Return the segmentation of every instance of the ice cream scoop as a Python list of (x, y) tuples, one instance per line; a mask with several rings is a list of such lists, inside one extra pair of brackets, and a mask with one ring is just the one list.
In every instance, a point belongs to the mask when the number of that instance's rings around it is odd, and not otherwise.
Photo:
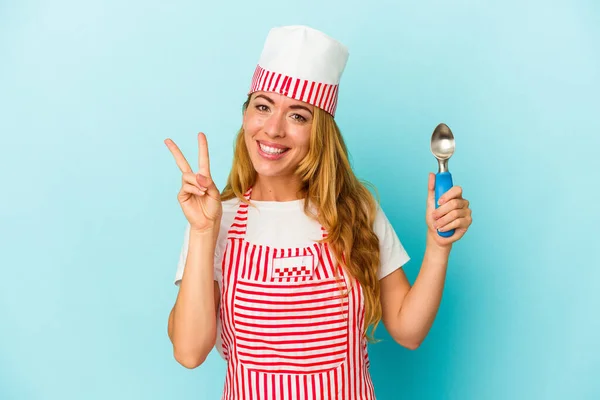
[[(446, 124), (440, 123), (433, 132), (431, 139), (431, 151), (438, 162), (438, 170), (435, 181), (435, 208), (439, 207), (438, 202), (439, 198), (451, 188), (453, 187), (452, 176), (448, 169), (448, 161), (455, 151), (455, 140), (451, 130)], [(449, 237), (453, 235), (455, 231), (454, 229), (444, 232), (438, 232), (439, 235), (443, 237)]]

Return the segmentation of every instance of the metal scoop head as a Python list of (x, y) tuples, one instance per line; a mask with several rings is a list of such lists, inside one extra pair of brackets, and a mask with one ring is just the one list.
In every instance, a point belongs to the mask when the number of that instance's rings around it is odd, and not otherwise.
[(445, 123), (440, 123), (434, 130), (431, 139), (431, 151), (435, 158), (438, 160), (439, 172), (444, 172), (448, 171), (448, 160), (453, 154), (455, 150), (455, 142), (454, 137), (449, 127)]

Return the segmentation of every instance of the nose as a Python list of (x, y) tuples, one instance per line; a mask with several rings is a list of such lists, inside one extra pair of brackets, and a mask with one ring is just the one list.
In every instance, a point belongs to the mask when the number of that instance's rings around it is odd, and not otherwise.
[(285, 124), (284, 120), (285, 116), (280, 112), (276, 112), (271, 114), (267, 120), (264, 125), (264, 130), (267, 135), (272, 138), (279, 137), (285, 137)]

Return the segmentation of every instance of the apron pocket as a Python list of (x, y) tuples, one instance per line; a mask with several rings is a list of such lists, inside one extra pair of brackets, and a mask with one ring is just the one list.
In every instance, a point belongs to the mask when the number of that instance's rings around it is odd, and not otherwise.
[(242, 280), (237, 281), (234, 298), (234, 321), (237, 358), (245, 368), (260, 372), (302, 374), (314, 374), (326, 372), (338, 367), (346, 360), (348, 348), (348, 298), (345, 294), (346, 286), (334, 278), (291, 283), (283, 282), (279, 283)]

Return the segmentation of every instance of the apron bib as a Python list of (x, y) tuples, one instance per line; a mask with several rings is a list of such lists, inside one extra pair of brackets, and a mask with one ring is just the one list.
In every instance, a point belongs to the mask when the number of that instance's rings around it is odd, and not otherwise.
[[(291, 248), (274, 248), (245, 241), (249, 205), (240, 202), (234, 221), (228, 231), (226, 248), (222, 262), (222, 282), (220, 316), (223, 353), (227, 361), (227, 369), (223, 399), (284, 399), (289, 400), (316, 399), (375, 399), (374, 392), (368, 369), (367, 341), (363, 334), (364, 312), (364, 300), (361, 287), (356, 281), (355, 285), (339, 264), (336, 272), (334, 258), (327, 245), (314, 242), (303, 247)], [(245, 199), (250, 199), (252, 188), (245, 193)], [(324, 238), (328, 233), (321, 227)]]

